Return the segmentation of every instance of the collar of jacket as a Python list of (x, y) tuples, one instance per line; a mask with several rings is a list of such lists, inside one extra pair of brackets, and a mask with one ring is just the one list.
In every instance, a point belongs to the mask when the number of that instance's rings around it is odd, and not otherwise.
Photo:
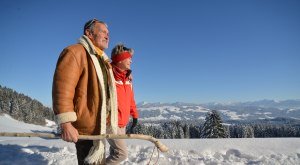
[[(97, 52), (95, 47), (92, 42), (86, 35), (82, 35), (79, 39), (78, 42), (85, 47), (85, 48), (88, 52), (89, 54), (97, 56)], [(103, 57), (104, 61), (108, 61), (110, 60), (104, 51), (102, 51), (102, 55), (101, 56)]]
[(116, 81), (121, 81), (119, 80), (124, 81), (126, 81), (130, 75), (131, 74), (131, 70), (129, 70), (123, 71), (116, 66), (117, 65), (112, 64), (112, 67), (114, 75)]

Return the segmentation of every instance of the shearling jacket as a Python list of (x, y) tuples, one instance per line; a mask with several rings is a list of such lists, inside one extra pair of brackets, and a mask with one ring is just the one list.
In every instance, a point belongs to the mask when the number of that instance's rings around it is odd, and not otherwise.
[[(57, 117), (58, 123), (72, 122), (72, 125), (78, 130), (79, 134), (86, 135), (93, 135), (100, 134), (100, 129), (104, 127), (105, 130), (107, 126), (100, 126), (107, 122), (102, 121), (101, 115), (105, 117), (105, 113), (101, 113), (101, 110), (105, 110), (109, 107), (113, 109), (117, 108), (115, 105), (117, 100), (112, 97), (112, 104), (108, 105), (104, 107), (104, 94), (103, 89), (104, 90), (103, 84), (99, 83), (99, 73), (96, 68), (95, 63), (91, 57), (93, 53), (96, 54), (89, 40), (86, 36), (83, 36), (82, 40), (84, 44), (78, 44), (72, 45), (64, 49), (60, 55), (56, 67), (53, 80), (52, 94), (53, 104), (53, 109)], [(111, 73), (109, 75), (113, 77)], [(111, 92), (115, 94), (115, 91)]]

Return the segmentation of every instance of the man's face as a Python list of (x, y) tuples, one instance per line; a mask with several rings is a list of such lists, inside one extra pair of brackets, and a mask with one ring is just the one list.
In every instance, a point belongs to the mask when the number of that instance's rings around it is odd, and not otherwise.
[(109, 38), (109, 32), (105, 24), (104, 24), (97, 22), (95, 24), (94, 30), (92, 33), (91, 31), (87, 32), (87, 35), (91, 41), (92, 41), (94, 45), (102, 50), (106, 49), (108, 48)]
[(129, 70), (131, 67), (132, 59), (131, 58), (127, 58), (117, 63), (117, 67), (123, 70)]

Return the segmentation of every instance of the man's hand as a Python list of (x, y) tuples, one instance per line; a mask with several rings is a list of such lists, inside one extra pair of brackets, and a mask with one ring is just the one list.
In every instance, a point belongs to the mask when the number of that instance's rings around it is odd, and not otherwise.
[(133, 120), (132, 125), (130, 129), (130, 133), (134, 133), (135, 131), (135, 129), (133, 129), (137, 126), (138, 120), (137, 118), (133, 118)]
[(75, 144), (78, 140), (79, 133), (78, 133), (77, 129), (73, 127), (73, 125), (69, 122), (67, 123), (62, 123), (61, 126), (62, 131), (61, 133), (61, 137), (64, 141), (71, 142), (75, 142)]

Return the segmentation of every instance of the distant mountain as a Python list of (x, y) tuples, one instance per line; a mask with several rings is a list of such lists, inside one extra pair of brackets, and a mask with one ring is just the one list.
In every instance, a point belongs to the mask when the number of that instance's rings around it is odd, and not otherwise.
[(214, 103), (208, 104), (206, 105), (210, 105), (215, 104), (216, 105), (231, 106), (254, 106), (268, 108), (273, 108), (275, 107), (281, 109), (290, 108), (290, 109), (294, 108), (295, 109), (299, 109), (300, 107), (300, 99), (290, 100), (283, 100), (279, 101), (275, 100), (269, 100), (265, 99), (265, 100), (254, 101), (250, 102), (238, 102), (222, 104), (223, 103)]
[(286, 100), (282, 101), (266, 100), (259, 100), (261, 101), (247, 102), (240, 102), (224, 104), (220, 103), (195, 104), (178, 102), (174, 103), (148, 103), (144, 102), (138, 105), (141, 120), (149, 121), (166, 120), (201, 120), (205, 118), (206, 113), (212, 110), (218, 110), (221, 115), (223, 120), (229, 120), (242, 121), (262, 119), (288, 118), (300, 120), (300, 100)]
[(2, 87), (0, 84), (0, 114), (8, 114), (15, 119), (21, 121), (28, 123), (43, 125), (47, 124), (45, 119), (46, 119), (54, 121), (54, 114), (51, 108), (47, 107), (45, 107), (42, 103), (23, 94), (17, 92), (12, 89), (6, 87)]

